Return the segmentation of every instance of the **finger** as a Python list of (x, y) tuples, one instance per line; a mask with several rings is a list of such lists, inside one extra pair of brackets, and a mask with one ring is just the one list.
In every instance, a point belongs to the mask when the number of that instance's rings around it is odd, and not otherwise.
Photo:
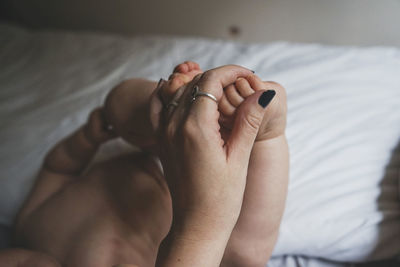
[(246, 77), (252, 73), (252, 71), (246, 68), (236, 65), (227, 65), (215, 68), (207, 71), (203, 73), (199, 82), (198, 83), (199, 87), (205, 92), (213, 94), (217, 98), (218, 102), (222, 95), (222, 89), (233, 83), (240, 77)]
[(180, 100), (185, 90), (185, 86), (183, 86), (178, 89), (173, 97), (168, 104), (166, 108), (167, 110), (167, 117), (169, 118), (171, 115), (176, 109), (179, 105)]
[[(219, 103), (223, 94), (223, 88), (235, 82), (240, 77), (245, 77), (253, 73), (252, 71), (240, 66), (234, 65), (228, 65), (220, 67), (205, 72), (201, 77), (197, 83), (200, 91), (213, 95)], [(209, 125), (210, 130), (215, 131), (215, 127), (218, 127), (218, 119), (219, 115), (218, 108), (218, 104), (209, 97), (202, 96), (196, 98), (190, 110), (190, 114), (193, 114), (198, 119), (201, 125)]]
[[(170, 105), (166, 108), (161, 111), (161, 115), (163, 123), (164, 137), (170, 140), (174, 139), (175, 134), (179, 126), (183, 124), (187, 116), (187, 111), (191, 104), (191, 93), (195, 83), (197, 83), (201, 76), (202, 75), (198, 75), (189, 83), (185, 85), (178, 89), (175, 95), (172, 100), (177, 105)], [(163, 90), (162, 88), (159, 90)]]
[(253, 72), (245, 68), (233, 64), (213, 69), (195, 77), (192, 82), (187, 85), (181, 97), (178, 105), (169, 116), (167, 119), (167, 135), (174, 135), (174, 132), (186, 122), (189, 115), (196, 123), (194, 124), (198, 130), (198, 135), (206, 138), (213, 137), (207, 140), (209, 144), (221, 144), (221, 137), (219, 131), (220, 127), (218, 121), (219, 116), (218, 105), (214, 100), (204, 96), (198, 96), (192, 104), (192, 95), (195, 85), (199, 86), (201, 91), (214, 95), (218, 100), (221, 99), (223, 92), (223, 88), (232, 83), (239, 77), (245, 77), (251, 74)]
[(185, 82), (183, 79), (184, 75), (178, 74), (172, 74), (173, 76), (167, 81), (162, 81), (160, 92), (160, 96), (165, 106), (169, 103), (175, 94), (178, 88), (179, 88), (185, 84)]
[(225, 94), (224, 94), (232, 106), (237, 107), (243, 102), (244, 98), (239, 94), (236, 86), (232, 84), (231, 85), (227, 85), (229, 86), (225, 89)]
[(181, 120), (182, 116), (182, 114), (186, 112), (188, 108), (191, 104), (191, 95), (193, 88), (198, 82), (201, 77), (201, 73), (200, 75), (195, 76), (192, 81), (185, 85), (180, 87), (176, 92), (171, 100), (172, 101), (178, 104), (176, 105), (168, 108), (167, 111), (167, 118), (171, 119), (172, 113), (177, 113), (176, 118), (173, 119), (176, 120)]
[(225, 116), (232, 116), (235, 112), (236, 108), (230, 103), (225, 94), (224, 93), (219, 103), (219, 107), (218, 108), (221, 113)]
[(165, 88), (168, 84), (168, 82), (161, 78), (151, 96), (150, 97), (149, 111), (150, 109), (150, 120), (153, 130), (159, 138), (160, 132), (164, 127), (166, 123), (165, 120), (165, 110), (168, 104), (167, 99), (165, 99), (165, 90), (168, 90)]
[(252, 83), (250, 83), (250, 81), (254, 76), (256, 77), (258, 76), (252, 75), (251, 75), (246, 78), (247, 79), (241, 78), (240, 78), (235, 82), (236, 88), (240, 95), (244, 98), (246, 98), (254, 93), (255, 90), (252, 88), (254, 88)]
[(246, 99), (237, 110), (236, 117), (233, 127), (232, 132), (227, 144), (228, 158), (238, 163), (243, 162), (247, 162), (260, 126), (269, 103), (271, 102), (275, 95), (275, 90), (269, 90), (267, 91), (257, 91)]

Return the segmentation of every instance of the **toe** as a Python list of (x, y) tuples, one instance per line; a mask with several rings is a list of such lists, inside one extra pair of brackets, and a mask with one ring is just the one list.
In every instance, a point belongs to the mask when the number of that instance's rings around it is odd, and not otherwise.
[(181, 74), (177, 74), (172, 76), (170, 80), (169, 78), (168, 84), (166, 87), (166, 93), (172, 96), (175, 94), (178, 89), (179, 88), (189, 81), (186, 75)]
[(175, 67), (173, 72), (176, 73), (186, 73), (190, 72), (194, 70), (200, 70), (200, 66), (196, 62), (190, 61), (186, 61), (180, 64)]
[(232, 106), (237, 107), (242, 103), (244, 99), (243, 98), (239, 93), (235, 85), (231, 84), (225, 90), (225, 94), (227, 99), (230, 103)]
[(200, 70), (200, 67), (198, 63), (191, 61), (185, 61), (185, 62), (188, 66), (190, 71), (195, 70)]
[(264, 82), (256, 75), (252, 74), (254, 75), (249, 75), (246, 79), (251, 87), (252, 88), (256, 91), (261, 90), (265, 90), (269, 88), (265, 88)]
[(185, 73), (189, 72), (189, 68), (188, 63), (187, 65), (184, 61), (184, 63), (182, 63), (178, 65), (174, 68), (173, 73)]
[(187, 74), (178, 73), (174, 73), (170, 75), (168, 79), (170, 81), (172, 81), (172, 83), (180, 83), (181, 80), (183, 83), (187, 83), (191, 81), (193, 79)]
[(175, 75), (182, 75), (181, 78), (186, 83), (192, 81), (195, 76), (203, 72), (200, 68), (199, 64), (195, 63), (197, 62), (190, 61), (186, 61), (178, 65), (174, 68), (174, 70), (169, 79)]
[(236, 108), (229, 102), (225, 94), (224, 93), (219, 103), (219, 105), (218, 107), (220, 112), (226, 117), (232, 116), (235, 112)]
[(237, 91), (238, 91), (240, 95), (244, 98), (246, 98), (253, 94), (255, 91), (252, 87), (252, 86), (248, 81), (248, 80), (243, 78), (239, 78), (235, 83)]

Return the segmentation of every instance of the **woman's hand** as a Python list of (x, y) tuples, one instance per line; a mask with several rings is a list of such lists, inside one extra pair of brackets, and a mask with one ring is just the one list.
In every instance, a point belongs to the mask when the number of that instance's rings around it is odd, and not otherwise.
[[(205, 96), (199, 96), (192, 102), (193, 88), (197, 85), (201, 91), (211, 94), (219, 101), (223, 93), (223, 88), (234, 82), (237, 78), (251, 75), (251, 71), (239, 66), (229, 65), (207, 71), (179, 90), (175, 98), (170, 100), (178, 102), (177, 106), (169, 104), (168, 109), (162, 109), (157, 104), (160, 123), (159, 132), (159, 148), (166, 179), (170, 189), (173, 205), (173, 224), (170, 232), (160, 248), (160, 254), (157, 262), (159, 266), (219, 266), (228, 239), (239, 215), (246, 183), (246, 177), (250, 153), (261, 122), (264, 114), (264, 108), (259, 104), (259, 100), (263, 95), (263, 91), (257, 92), (247, 99), (239, 108), (237, 118), (230, 136), (222, 138), (220, 133), (218, 105), (214, 100)], [(167, 90), (164, 86), (157, 90)]]

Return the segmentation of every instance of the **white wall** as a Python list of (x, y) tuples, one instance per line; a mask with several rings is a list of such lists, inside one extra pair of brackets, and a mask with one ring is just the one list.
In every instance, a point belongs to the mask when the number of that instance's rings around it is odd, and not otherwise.
[[(4, 0), (7, 7), (7, 14), (11, 17), (16, 18), (36, 27), (44, 27), (108, 31), (131, 34), (169, 34), (190, 35), (237, 39), (247, 41), (269, 41), (282, 40), (300, 42), (315, 42), (331, 44), (368, 45), (393, 45), (400, 46), (400, 0), (212, 0), (87, 0)], [(239, 28), (241, 32), (234, 37), (229, 33), (232, 26)]]

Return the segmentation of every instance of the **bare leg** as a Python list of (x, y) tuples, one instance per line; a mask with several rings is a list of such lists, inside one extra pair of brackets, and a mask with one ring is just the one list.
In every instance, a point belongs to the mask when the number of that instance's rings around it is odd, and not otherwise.
[(224, 255), (222, 266), (252, 266), (265, 266), (271, 254), (277, 238), (281, 219), (283, 213), (287, 190), (289, 163), (289, 154), (285, 135), (286, 113), (286, 95), (283, 87), (278, 84), (269, 82), (262, 82), (257, 76), (253, 75), (245, 79), (238, 79), (236, 83), (226, 88), (224, 96), (220, 104), (221, 113), (227, 117), (223, 124), (229, 129), (232, 117), (234, 120), (236, 108), (240, 108), (240, 103), (246, 98), (258, 90), (272, 89), (276, 91), (276, 95), (267, 107), (267, 111), (252, 151), (248, 171), (246, 187), (241, 212), (237, 223), (233, 231)]

